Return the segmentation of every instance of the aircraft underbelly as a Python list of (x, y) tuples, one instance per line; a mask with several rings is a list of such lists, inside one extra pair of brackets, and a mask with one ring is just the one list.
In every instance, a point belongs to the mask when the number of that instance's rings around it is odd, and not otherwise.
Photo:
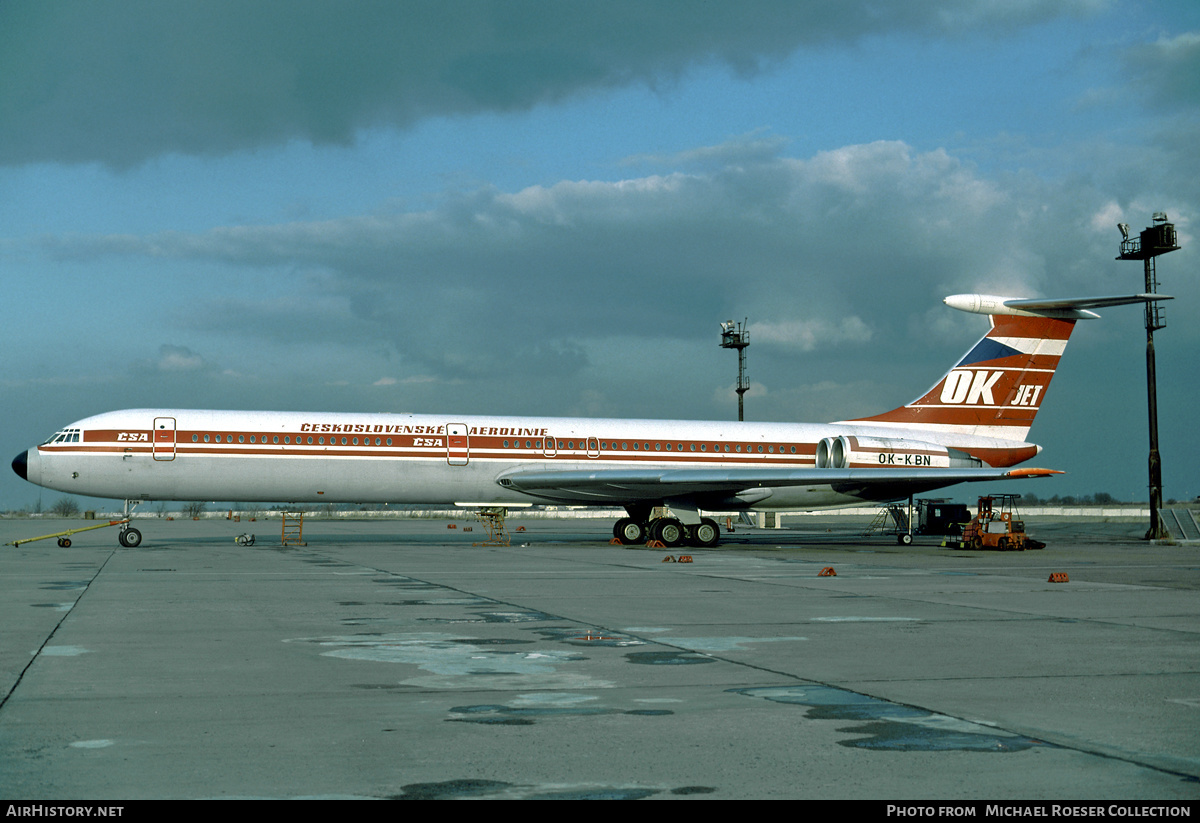
[(191, 456), (171, 461), (156, 461), (144, 453), (115, 459), (110, 455), (57, 455), (41, 460), (43, 485), (66, 492), (97, 497), (164, 500), (231, 500), (257, 502), (379, 503), (445, 503), (451, 500), (503, 503), (529, 502), (527, 497), (506, 490), (494, 482), (496, 468), (482, 463), (449, 467), (444, 460), (376, 460), (345, 458), (281, 458), (259, 456), (251, 459), (223, 457)]

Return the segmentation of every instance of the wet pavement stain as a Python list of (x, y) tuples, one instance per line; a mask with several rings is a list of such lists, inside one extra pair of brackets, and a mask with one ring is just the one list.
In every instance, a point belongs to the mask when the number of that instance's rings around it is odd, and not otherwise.
[(717, 637), (680, 637), (668, 636), (661, 639), (663, 643), (675, 647), (680, 647), (692, 652), (703, 653), (723, 653), (745, 651), (748, 646), (752, 644), (782, 642), (804, 641), (808, 638), (798, 636), (768, 637), (731, 636)]
[(841, 728), (837, 731), (866, 736), (838, 742), (844, 747), (896, 751), (946, 751), (1011, 752), (1052, 745), (992, 728), (987, 726), (833, 687), (807, 686), (736, 689), (731, 692), (781, 703), (808, 706), (807, 718), (818, 720), (839, 720), (860, 721), (863, 725)]
[(534, 724), (534, 719), (505, 711), (506, 707), (481, 705), (470, 707), (452, 707), (450, 711), (461, 716), (447, 718), (445, 722), (466, 722), (483, 725), (529, 726)]
[(511, 788), (514, 784), (499, 781), (483, 780), (453, 780), (441, 782), (408, 784), (402, 787), (402, 793), (393, 799), (416, 800), (449, 799), (461, 799), (494, 795), (498, 792)]
[[(948, 751), (1009, 752), (1021, 751), (1046, 744), (1027, 738), (997, 733), (960, 731), (923, 725), (919, 723), (885, 722), (870, 722), (858, 727), (838, 730), (868, 735), (862, 738), (840, 742), (845, 746), (863, 749), (901, 751)], [(931, 715), (930, 720), (936, 719), (936, 715)]]
[(576, 646), (624, 647), (646, 645), (645, 642), (621, 633), (595, 629), (572, 627), (537, 628), (537, 633), (547, 639), (554, 640)]
[(556, 619), (550, 615), (539, 611), (519, 611), (515, 612), (484, 612), (480, 615), (487, 623), (511, 623), (534, 622), (543, 622)]
[(647, 665), (685, 665), (711, 663), (715, 662), (714, 658), (693, 652), (675, 651), (665, 651), (661, 652), (635, 652), (626, 654), (627, 660), (631, 663)]
[(657, 794), (662, 790), (654, 789), (623, 787), (593, 787), (589, 788), (567, 789), (562, 790), (539, 792), (528, 795), (526, 799), (537, 800), (641, 800)]
[(667, 710), (626, 710), (598, 707), (518, 707), (494, 704), (479, 704), (481, 705), (452, 707), (449, 711), (457, 716), (447, 718), (447, 722), (464, 722), (491, 725), (533, 725), (538, 719), (560, 717), (579, 717), (609, 715), (621, 715), (654, 717), (674, 715), (674, 712)]
[(424, 623), (450, 625), (473, 624), (511, 624), (527, 622), (541, 622), (559, 619), (541, 612), (531, 611), (523, 612), (484, 612), (475, 617), (449, 618), (418, 618), (418, 622)]
[(410, 800), (498, 799), (553, 800), (636, 800), (648, 798), (666, 791), (676, 794), (710, 793), (715, 790), (708, 787), (681, 787), (669, 790), (636, 786), (581, 785), (549, 786), (538, 786), (514, 784), (500, 781), (462, 779), (439, 782), (407, 784), (401, 787), (401, 794), (393, 796), (389, 799)]
[(510, 651), (505, 643), (493, 644), (475, 638), (427, 633), (367, 634), (306, 638), (297, 638), (286, 642), (311, 644), (321, 648), (320, 655), (329, 657), (416, 666), (427, 674), (407, 677), (399, 683), (437, 689), (455, 689), (464, 687), (463, 678), (470, 678), (472, 688), (523, 689), (579, 689), (610, 688), (612, 684), (581, 673), (559, 669), (588, 659), (585, 655), (572, 651), (530, 648)]

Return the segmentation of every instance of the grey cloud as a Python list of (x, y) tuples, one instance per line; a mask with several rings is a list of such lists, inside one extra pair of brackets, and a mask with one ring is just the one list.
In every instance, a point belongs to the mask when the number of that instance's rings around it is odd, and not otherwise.
[(1192, 31), (1173, 36), (1164, 36), (1151, 43), (1140, 44), (1124, 52), (1123, 61), (1131, 78), (1131, 92), (1130, 101), (1168, 109), (1182, 109), (1194, 113), (1200, 102), (1200, 32)]
[(1096, 215), (1111, 209), (1111, 197), (1096, 189), (1020, 178), (992, 180), (943, 151), (917, 152), (901, 142), (878, 142), (797, 158), (777, 156), (692, 174), (655, 175), (615, 182), (567, 182), (510, 193), (487, 189), (449, 198), (435, 210), (307, 223), (219, 228), (203, 234), (167, 233), (138, 238), (74, 237), (38, 241), (41, 249), (70, 257), (142, 255), (176, 267), (182, 277), (198, 261), (243, 268), (266, 283), (286, 283), (286, 300), (234, 301), (189, 308), (185, 324), (240, 338), (294, 345), (318, 341), (395, 357), (397, 378), (482, 379), (501, 374), (570, 378), (586, 374), (597, 364), (580, 341), (619, 336), (690, 341), (707, 347), (718, 320), (749, 315), (757, 330), (756, 361), (780, 376), (795, 377), (798, 353), (817, 352), (834, 372), (859, 360), (862, 349), (886, 340), (880, 371), (895, 381), (896, 340), (927, 350), (963, 342), (951, 332), (932, 336), (909, 323), (951, 292), (1092, 293), (1098, 261), (1111, 261), (1115, 242), (1094, 230)]
[(0, 10), (0, 164), (100, 162), (126, 168), (165, 153), (217, 155), (300, 139), (319, 144), (350, 144), (359, 129), (382, 126), (405, 128), (426, 117), (521, 110), (581, 93), (633, 84), (668, 85), (694, 65), (719, 61), (742, 73), (753, 73), (803, 46), (852, 41), (872, 33), (907, 31), (924, 34), (1020, 26), (1066, 14), (1085, 13), (1102, 4), (1085, 0), (1038, 1), (975, 0), (882, 4), (869, 0), (747, 0), (737, 3), (682, 4), (665, 0), (610, 0), (604, 3), (566, 3), (555, 0), (408, 0), (404, 3), (247, 0), (117, 0), (113, 2), (8, 0)]

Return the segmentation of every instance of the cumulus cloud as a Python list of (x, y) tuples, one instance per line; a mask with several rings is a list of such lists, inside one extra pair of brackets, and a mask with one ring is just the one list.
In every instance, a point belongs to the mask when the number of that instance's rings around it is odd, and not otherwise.
[(185, 346), (164, 344), (160, 347), (157, 359), (143, 361), (142, 367), (147, 370), (170, 373), (207, 371), (214, 368), (201, 356)]
[(857, 315), (834, 320), (791, 320), (754, 323), (749, 326), (754, 342), (762, 342), (807, 352), (823, 347), (834, 347), (844, 344), (858, 345), (870, 341), (872, 333), (868, 326)]

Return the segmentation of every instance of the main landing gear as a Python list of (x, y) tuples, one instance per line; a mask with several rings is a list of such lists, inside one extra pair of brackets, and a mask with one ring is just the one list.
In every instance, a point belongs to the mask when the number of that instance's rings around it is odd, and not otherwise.
[(624, 545), (644, 544), (650, 540), (660, 541), (665, 547), (672, 548), (687, 545), (699, 548), (712, 548), (718, 544), (720, 537), (719, 525), (712, 518), (701, 518), (699, 524), (687, 525), (675, 517), (661, 517), (648, 522), (632, 517), (625, 517), (616, 522), (613, 532), (615, 537)]

